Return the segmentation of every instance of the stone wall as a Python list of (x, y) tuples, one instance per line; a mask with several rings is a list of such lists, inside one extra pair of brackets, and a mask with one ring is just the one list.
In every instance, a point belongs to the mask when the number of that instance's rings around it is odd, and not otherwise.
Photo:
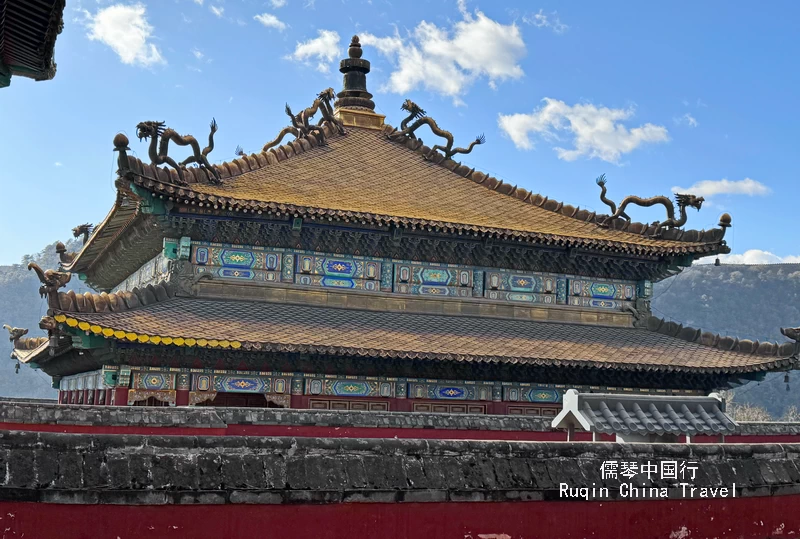
[[(608, 488), (607, 500), (622, 499), (619, 479), (601, 479), (600, 468), (608, 460), (648, 463), (666, 460), (697, 463), (696, 477), (688, 483), (698, 488), (736, 485), (736, 497), (785, 495), (800, 493), (800, 447), (792, 444), (679, 445), (651, 444), (501, 442), (438, 440), (357, 439), (102, 435), (0, 431), (0, 500), (85, 504), (108, 503), (133, 505), (188, 504), (261, 504), (383, 502), (543, 501), (562, 499), (561, 486)], [(629, 480), (638, 487), (664, 487), (679, 498), (678, 481), (640, 474)]]

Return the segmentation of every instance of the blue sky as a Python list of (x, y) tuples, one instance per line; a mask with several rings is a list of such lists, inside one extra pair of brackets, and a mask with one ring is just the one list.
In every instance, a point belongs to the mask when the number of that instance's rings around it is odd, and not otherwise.
[[(705, 196), (707, 203), (699, 213), (691, 210), (688, 228), (714, 228), (722, 211), (732, 213), (734, 227), (727, 236), (738, 261), (800, 261), (796, 229), (800, 108), (798, 101), (800, 42), (800, 2), (676, 2), (556, 3), (466, 1), (392, 2), (385, 0), (167, 0), (132, 2), (68, 0), (64, 28), (56, 46), (57, 75), (53, 81), (36, 82), (16, 77), (0, 94), (0, 112), (6, 131), (0, 154), (4, 208), (0, 215), (0, 264), (9, 264), (53, 241), (67, 238), (73, 225), (101, 221), (114, 201), (115, 156), (111, 140), (118, 131), (126, 132), (137, 155), (146, 160), (146, 146), (133, 137), (138, 121), (162, 120), (180, 132), (205, 138), (212, 116), (220, 126), (211, 162), (232, 159), (236, 145), (255, 152), (285, 125), (284, 102), (298, 109), (307, 106), (321, 89), (342, 85), (337, 67), (354, 32), (362, 36), (365, 58), (373, 62), (368, 84), (378, 108), (394, 126), (403, 118), (399, 106), (406, 97), (418, 103), (463, 145), (482, 132), (488, 141), (465, 158), (464, 163), (549, 197), (603, 212), (594, 178), (606, 173), (610, 197), (669, 195), (677, 186)], [(630, 212), (635, 220), (654, 221), (664, 217), (660, 207)]]

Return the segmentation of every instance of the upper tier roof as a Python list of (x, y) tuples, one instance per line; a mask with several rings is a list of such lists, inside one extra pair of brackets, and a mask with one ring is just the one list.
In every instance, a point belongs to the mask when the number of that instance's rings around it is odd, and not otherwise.
[[(306, 134), (284, 145), (205, 168), (163, 169), (128, 155), (128, 138), (120, 134), (113, 141), (120, 155), (117, 205), (72, 263), (64, 266), (70, 271), (85, 272), (136, 218), (137, 206), (129, 203), (147, 192), (175, 203), (208, 210), (224, 210), (284, 219), (293, 217), (383, 227), (395, 226), (437, 233), (493, 237), (500, 240), (641, 257), (688, 257), (681, 261), (729, 251), (723, 239), (730, 220), (724, 215), (719, 228), (706, 231), (663, 229), (658, 235), (656, 226), (613, 219), (571, 206), (511, 185), (454, 161), (424, 145), (419, 137), (434, 137), (425, 122), (436, 124), (419, 109), (414, 125), (422, 126), (415, 132), (398, 133), (391, 125), (384, 125), (384, 117), (373, 112), (374, 106), (365, 84), (370, 62), (362, 59), (357, 37), (349, 48), (350, 58), (342, 60), (340, 71), (345, 74), (343, 90), (333, 109), (323, 114), (324, 144), (314, 134)], [(325, 109), (332, 92), (329, 88), (313, 103), (321, 110)], [(291, 118), (295, 125), (306, 111), (318, 110), (312, 107)], [(417, 106), (407, 101), (406, 110), (417, 110)], [(412, 117), (400, 123), (403, 128)]]
[(349, 127), (346, 136), (329, 136), (327, 146), (314, 146), (305, 140), (308, 150), (296, 141), (276, 149), (216, 166), (222, 177), (220, 185), (209, 183), (205, 171), (190, 168), (189, 186), (180, 187), (173, 172), (147, 165), (132, 157), (127, 158), (134, 183), (151, 191), (194, 203), (257, 212), (275, 211), (312, 217), (324, 217), (416, 227), (436, 227), (461, 232), (492, 233), (544, 243), (643, 254), (707, 254), (719, 252), (724, 232), (721, 228), (703, 232), (674, 230), (665, 231), (662, 238), (651, 237), (652, 227), (618, 220), (608, 229), (597, 224), (605, 217), (574, 208), (512, 186), (453, 162), (424, 158), (425, 149), (418, 140), (402, 139), (399, 144), (386, 138), (392, 127), (382, 130)]

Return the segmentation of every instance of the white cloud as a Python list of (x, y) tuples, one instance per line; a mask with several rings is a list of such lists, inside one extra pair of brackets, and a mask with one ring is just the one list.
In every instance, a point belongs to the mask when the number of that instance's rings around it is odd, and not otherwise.
[(201, 6), (203, 5), (204, 1), (205, 0), (193, 0), (195, 3)]
[(221, 18), (223, 15), (224, 11), (224, 7), (216, 6), (209, 6), (210, 11), (216, 16)]
[(308, 63), (312, 60), (316, 60), (316, 69), (321, 72), (325, 73), (329, 72), (329, 64), (339, 58), (341, 54), (339, 46), (340, 38), (338, 32), (327, 30), (318, 30), (318, 37), (309, 40), (304, 42), (298, 42), (294, 52), (284, 58)]
[(197, 60), (202, 60), (204, 56), (204, 55), (201, 51), (196, 48), (194, 48), (193, 50), (192, 48), (192, 53)]
[(565, 133), (572, 137), (574, 148), (553, 147), (561, 160), (573, 161), (582, 156), (601, 159), (611, 163), (618, 163), (622, 154), (628, 153), (645, 143), (665, 142), (669, 140), (668, 132), (665, 127), (649, 123), (629, 129), (620, 122), (634, 116), (633, 106), (626, 109), (613, 109), (587, 104), (568, 105), (562, 101), (550, 98), (543, 98), (544, 105), (529, 114), (520, 113), (507, 115), (499, 114), (498, 123), (503, 132), (511, 138), (517, 148), (528, 150), (535, 146), (529, 135), (536, 134), (546, 140), (560, 140), (559, 133)]
[(104, 43), (117, 53), (124, 64), (147, 66), (166, 63), (157, 46), (149, 42), (152, 37), (153, 27), (147, 22), (145, 5), (137, 3), (132, 5), (115, 4), (99, 10), (94, 15), (84, 10), (89, 39)]
[(538, 13), (530, 15), (524, 15), (522, 18), (523, 22), (541, 28), (551, 28), (556, 34), (562, 34), (568, 30), (569, 26), (561, 22), (556, 12), (554, 12), (549, 16), (545, 14), (541, 8)]
[(263, 25), (268, 28), (274, 28), (280, 31), (287, 29), (287, 24), (281, 21), (274, 15), (268, 13), (264, 13), (259, 15), (254, 16), (254, 20), (258, 21)]
[(276, 9), (283, 7), (287, 4), (287, 0), (270, 0), (270, 2), (273, 8)]
[(759, 182), (750, 178), (745, 178), (744, 180), (732, 181), (726, 179), (718, 180), (706, 180), (698, 182), (690, 187), (686, 188), (676, 186), (671, 188), (673, 193), (690, 193), (698, 196), (709, 197), (717, 195), (733, 195), (764, 196), (771, 192), (770, 188)]
[[(727, 264), (752, 264), (756, 265), (788, 263), (800, 263), (800, 256), (791, 256), (780, 257), (770, 252), (757, 249), (752, 249), (740, 254), (720, 255), (719, 258), (722, 263)], [(714, 259), (707, 257), (694, 263), (697, 264), (709, 264), (714, 263)]]
[(57, 167), (62, 167), (63, 165), (62, 163), (57, 161), (57, 162), (54, 163), (54, 166)]
[(463, 104), (461, 97), (475, 80), (481, 77), (487, 78), (490, 86), (495, 88), (498, 81), (521, 78), (524, 73), (519, 63), (526, 53), (526, 48), (519, 28), (515, 24), (503, 25), (477, 10), (473, 15), (468, 12), (463, 1), (459, 1), (458, 7), (463, 19), (448, 28), (440, 27), (433, 23), (422, 21), (406, 36), (402, 36), (396, 30), (395, 35), (380, 37), (367, 33), (361, 33), (361, 43), (376, 48), (393, 63), (395, 68), (387, 82), (381, 89), (395, 93), (405, 94), (419, 87), (452, 98), (455, 104)]
[(696, 128), (699, 124), (697, 120), (689, 113), (687, 113), (679, 117), (673, 119), (676, 124), (685, 124), (692, 128)]

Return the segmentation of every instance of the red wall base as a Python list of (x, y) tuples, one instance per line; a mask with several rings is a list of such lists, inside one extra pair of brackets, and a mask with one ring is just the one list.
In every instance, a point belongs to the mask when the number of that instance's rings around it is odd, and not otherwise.
[(604, 502), (492, 502), (302, 505), (185, 505), (143, 506), (42, 504), (9, 502), (0, 504), (0, 525), (5, 539), (26, 537), (68, 539), (111, 538), (127, 539), (138, 538), (279, 538), (288, 537), (326, 539), (380, 537), (386, 539), (426, 538), (481, 539), (575, 538), (616, 539), (620, 537), (693, 539), (706, 537), (756, 539), (778, 536), (794, 536), (800, 532), (800, 495), (775, 497), (699, 500)]

